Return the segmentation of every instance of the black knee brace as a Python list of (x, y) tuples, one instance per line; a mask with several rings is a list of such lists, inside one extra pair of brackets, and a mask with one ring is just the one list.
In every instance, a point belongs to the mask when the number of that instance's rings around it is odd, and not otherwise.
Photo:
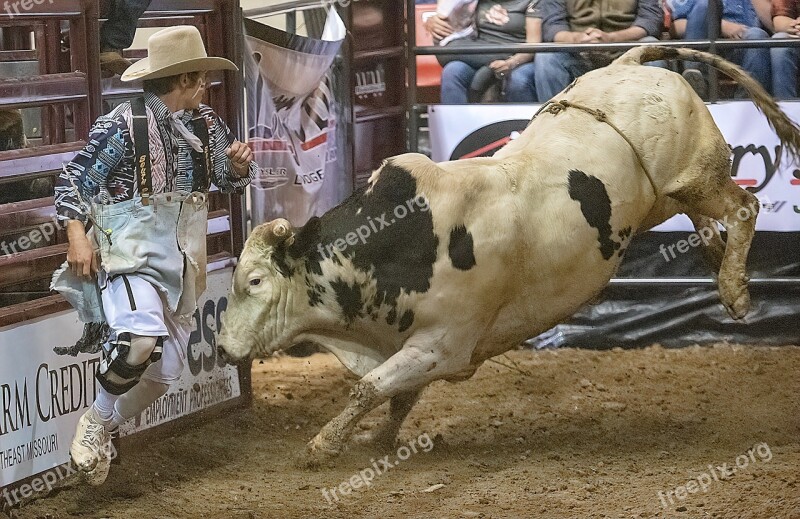
[(164, 337), (158, 337), (154, 348), (148, 359), (143, 363), (136, 365), (129, 364), (127, 360), (131, 351), (131, 335), (126, 332), (118, 335), (113, 339), (105, 343), (103, 348), (104, 358), (98, 369), (96, 377), (102, 387), (112, 395), (122, 395), (131, 389), (138, 383), (147, 367), (160, 359), (163, 351)]

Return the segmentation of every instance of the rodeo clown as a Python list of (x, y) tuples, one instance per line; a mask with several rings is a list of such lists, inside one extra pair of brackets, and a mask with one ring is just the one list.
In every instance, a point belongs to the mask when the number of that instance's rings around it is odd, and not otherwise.
[(148, 57), (134, 64), (122, 76), (122, 81), (143, 80), (144, 95), (120, 106), (96, 121), (86, 147), (65, 167), (55, 187), (55, 205), (60, 219), (65, 220), (69, 244), (67, 262), (54, 274), (53, 287), (68, 299), (86, 325), (82, 339), (70, 353), (98, 351), (90, 343), (102, 344), (104, 357), (96, 375), (100, 388), (93, 406), (81, 417), (71, 447), (71, 458), (88, 483), (99, 486), (106, 479), (111, 463), (111, 435), (124, 421), (139, 414), (163, 394), (182, 374), (197, 299), (205, 289), (206, 263), (207, 197), (212, 180), (224, 193), (246, 187), (257, 171), (250, 149), (236, 138), (209, 106), (201, 104), (206, 88), (206, 71), (239, 69), (224, 58), (208, 57), (199, 31), (194, 26), (178, 26), (160, 30), (148, 39)]

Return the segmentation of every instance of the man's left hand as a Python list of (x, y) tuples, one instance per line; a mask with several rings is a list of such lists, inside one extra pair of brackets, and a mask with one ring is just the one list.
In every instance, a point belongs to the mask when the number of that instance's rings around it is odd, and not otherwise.
[(229, 148), (225, 150), (226, 154), (231, 162), (235, 174), (240, 177), (245, 177), (249, 175), (249, 167), (253, 157), (252, 152), (248, 145), (239, 141), (234, 141)]
[(590, 28), (585, 31), (586, 41), (582, 41), (582, 43), (610, 43), (614, 42), (614, 38), (613, 33), (609, 33), (595, 28)]
[(491, 62), (489, 66), (496, 74), (500, 75), (504, 75), (514, 69), (518, 63), (513, 58), (509, 58), (504, 60), (496, 60)]

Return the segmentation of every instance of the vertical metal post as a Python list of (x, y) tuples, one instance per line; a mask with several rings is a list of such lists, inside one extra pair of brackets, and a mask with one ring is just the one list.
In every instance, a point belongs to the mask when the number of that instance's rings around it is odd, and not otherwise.
[(407, 108), (407, 120), (408, 124), (407, 137), (407, 149), (411, 152), (418, 152), (418, 146), (419, 120), (416, 108), (417, 102), (417, 71), (416, 48), (416, 12), (414, 0), (406, 0), (406, 19), (407, 35), (406, 54), (408, 71)]
[[(708, 38), (710, 42), (709, 52), (713, 53), (717, 53), (716, 42), (719, 38), (720, 34), (720, 28), (722, 16), (722, 0), (709, 0), (707, 13), (708, 19)], [(707, 67), (708, 72), (709, 90), (709, 101), (716, 104), (719, 98), (719, 88), (717, 71), (712, 67)]]
[[(342, 117), (337, 122), (337, 132), (344, 131), (343, 140), (337, 137), (337, 141), (344, 143), (344, 156), (340, 158), (345, 164), (345, 170), (349, 175), (349, 190), (350, 194), (355, 189), (356, 179), (355, 138), (355, 94), (353, 82), (353, 71), (354, 49), (352, 32), (348, 29), (339, 55), (338, 74), (337, 86), (342, 98), (337, 100), (337, 109)], [(342, 20), (347, 20), (346, 25), (352, 28), (351, 17), (351, 4), (343, 5), (339, 3), (336, 8)]]
[[(60, 73), (59, 62), (61, 50), (60, 20), (47, 20), (42, 27), (36, 29), (36, 39), (39, 58), (40, 75)], [(66, 118), (63, 104), (57, 105), (47, 105), (41, 107), (41, 127), (42, 142), (45, 144), (66, 143), (65, 124)], [(74, 139), (85, 139), (87, 135), (76, 133)]]
[[(235, 0), (220, 5), (219, 18), (224, 28), (224, 39), (219, 37), (219, 43), (225, 50), (223, 55), (230, 59), (238, 66), (240, 70), (244, 70), (244, 49), (243, 14), (239, 2)], [(239, 139), (247, 140), (248, 136), (243, 110), (244, 104), (242, 97), (244, 93), (244, 86), (241, 74), (228, 71), (224, 74), (226, 82), (237, 95), (226, 95), (228, 103), (226, 116), (230, 118), (232, 127), (237, 129)], [(236, 258), (241, 253), (247, 233), (247, 208), (244, 194), (231, 194), (229, 200), (231, 224), (231, 233), (232, 253)]]
[(286, 13), (286, 32), (292, 34), (296, 34), (297, 26), (297, 15), (296, 11), (291, 11)]

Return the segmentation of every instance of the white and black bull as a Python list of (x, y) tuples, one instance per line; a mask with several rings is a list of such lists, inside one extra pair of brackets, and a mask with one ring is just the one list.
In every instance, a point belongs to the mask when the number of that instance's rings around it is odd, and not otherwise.
[(796, 155), (800, 146), (800, 133), (767, 93), (739, 68), (709, 53), (653, 47), (630, 50), (611, 65), (582, 76), (537, 115), (522, 135), (492, 157), (436, 164), (421, 154), (406, 154), (388, 160), (370, 177), (369, 185), (329, 212), (295, 230), (283, 218), (258, 226), (249, 237), (237, 269), (218, 345), (230, 359), (252, 359), (310, 340), (333, 352), (344, 365), (360, 377), (343, 412), (329, 422), (307, 446), (311, 464), (342, 450), (360, 417), (390, 399), (390, 418), (378, 439), (392, 441), (422, 390), (434, 380), (466, 380), (485, 361), (556, 325), (600, 293), (615, 272), (632, 237), (678, 213), (687, 213), (698, 228), (722, 223), (727, 226), (727, 243), (716, 234), (706, 248), (717, 267), (720, 298), (732, 317), (743, 318), (750, 305), (745, 265), (758, 211), (757, 197), (735, 185), (730, 175), (730, 149), (703, 102), (680, 75), (640, 63), (667, 58), (705, 62), (721, 70), (746, 87), (789, 151)]

